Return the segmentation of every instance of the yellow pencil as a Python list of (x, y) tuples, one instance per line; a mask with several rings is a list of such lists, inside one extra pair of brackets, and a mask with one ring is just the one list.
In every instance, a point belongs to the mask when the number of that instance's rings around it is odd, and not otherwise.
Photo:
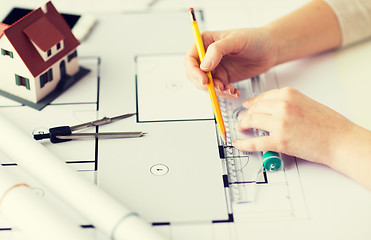
[[(224, 123), (220, 109), (220, 108), (216, 93), (215, 94), (215, 89), (211, 72), (207, 72), (208, 80), (209, 80), (207, 84), (208, 90), (210, 96), (213, 109), (216, 118), (218, 129), (220, 134), (225, 144), (226, 142), (226, 132)], [(198, 52), (199, 58), (201, 63), (205, 55), (205, 51), (203, 42), (201, 37), (196, 19), (193, 8), (190, 8), (189, 11), (191, 17), (193, 33), (195, 40)]]

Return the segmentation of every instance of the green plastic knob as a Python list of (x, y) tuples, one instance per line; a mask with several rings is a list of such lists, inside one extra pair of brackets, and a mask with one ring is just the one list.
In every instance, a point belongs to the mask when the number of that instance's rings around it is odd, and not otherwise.
[(272, 151), (268, 151), (263, 153), (263, 164), (264, 168), (268, 171), (275, 171), (280, 169), (281, 167), (281, 159), (278, 153)]

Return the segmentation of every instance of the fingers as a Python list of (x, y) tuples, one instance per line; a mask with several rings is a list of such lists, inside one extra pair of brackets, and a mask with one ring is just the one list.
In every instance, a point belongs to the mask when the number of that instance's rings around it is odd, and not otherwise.
[[(279, 128), (279, 115), (278, 111), (280, 103), (277, 99), (279, 95), (279, 91), (275, 90), (271, 90), (260, 95), (256, 97), (250, 99), (244, 102), (244, 106), (248, 109), (238, 116), (238, 122), (236, 125), (236, 130), (243, 131), (249, 129), (260, 129), (272, 133), (272, 132), (276, 133)], [(242, 139), (237, 139), (231, 144), (238, 149), (244, 151), (277, 151), (277, 139), (275, 140), (273, 136), (269, 135), (270, 136), (259, 137), (241, 140)]]
[(204, 71), (208, 72), (213, 70), (217, 67), (221, 60), (224, 55), (222, 49), (221, 50), (218, 42), (215, 42), (208, 46), (207, 51), (200, 65), (200, 68)]
[(281, 94), (280, 91), (280, 89), (274, 89), (265, 92), (255, 97), (253, 97), (244, 101), (243, 104), (243, 105), (245, 108), (249, 108), (255, 104), (256, 103), (265, 100), (277, 100)]
[(277, 123), (282, 120), (282, 114), (286, 111), (282, 110), (286, 108), (286, 102), (278, 100), (277, 96), (279, 92), (275, 90), (273, 90), (262, 94), (256, 97), (244, 102), (243, 105), (247, 110), (239, 114), (238, 119), (238, 129), (245, 130), (251, 128), (255, 128), (265, 130), (269, 132), (278, 129)]
[(233, 86), (234, 85), (228, 84), (224, 85), (220, 80), (216, 79), (214, 79), (214, 83), (217, 95), (224, 98), (238, 98), (240, 95), (240, 91)]
[[(186, 74), (187, 78), (193, 82), (199, 89), (207, 90), (207, 84), (209, 80), (205, 72), (200, 69), (198, 62), (198, 54), (194, 43), (189, 49), (185, 57), (184, 62), (186, 69)], [(214, 84), (216, 91), (217, 95), (226, 98), (238, 98), (240, 95), (240, 91), (230, 84), (224, 84), (222, 80), (215, 78), (214, 80)]]
[(214, 84), (218, 95), (220, 96), (229, 98), (234, 97), (239, 97), (240, 92), (231, 85), (226, 85), (229, 81), (229, 77), (225, 69), (221, 67), (216, 70), (216, 68), (219, 64), (224, 55), (230, 52), (234, 48), (234, 44), (231, 43), (231, 41), (224, 39), (219, 39), (220, 32), (204, 32), (202, 35), (205, 44), (205, 48), (207, 48), (206, 54), (200, 66), (199, 64), (199, 58), (197, 50), (195, 43), (191, 45), (187, 52), (184, 62), (186, 67), (186, 74), (189, 79), (197, 86), (202, 89), (206, 89), (206, 86), (208, 82), (208, 79), (205, 72), (211, 72), (215, 70), (215, 75)]
[(305, 96), (295, 89), (287, 87), (283, 88), (270, 90), (263, 93), (258, 96), (249, 99), (243, 102), (243, 106), (246, 108), (250, 108), (249, 107), (254, 105), (254, 103), (259, 102), (265, 100), (274, 100), (282, 102), (292, 102), (296, 100), (294, 99), (301, 98)]
[(204, 58), (200, 66), (201, 69), (205, 71), (211, 71), (215, 69), (218, 66), (224, 55), (226, 55), (236, 51), (236, 42), (231, 39), (227, 38), (225, 38), (214, 42), (209, 45), (208, 45), (206, 53)]
[(198, 57), (197, 51), (194, 43), (189, 49), (185, 57), (184, 62), (186, 69), (186, 74), (187, 78), (193, 82), (197, 87), (202, 88), (207, 88), (205, 87), (208, 82), (208, 77), (207, 79), (206, 73), (199, 68)]
[(238, 139), (232, 142), (232, 146), (240, 150), (248, 152), (265, 151), (278, 151), (271, 136), (265, 136), (263, 137), (259, 137), (246, 139), (242, 140), (243, 139)]
[(241, 119), (246, 118), (250, 115), (250, 116), (256, 114), (264, 114), (272, 116), (277, 117), (285, 113), (286, 103), (285, 101), (279, 101), (275, 99), (270, 100), (269, 98), (268, 100), (256, 101), (253, 103), (246, 106), (247, 111), (244, 112), (240, 114), (239, 118)]
[(215, 88), (219, 90), (218, 96), (220, 96), (224, 98), (238, 98), (240, 95), (240, 91), (234, 88), (234, 86), (226, 83), (229, 82), (229, 77), (227, 72), (223, 66), (218, 66), (217, 70), (215, 70), (211, 73), (213, 74)]
[[(247, 129), (253, 129), (251, 128), (263, 130), (269, 132), (275, 131), (279, 126), (275, 120), (275, 117), (267, 113), (260, 113), (260, 110), (253, 113), (249, 113), (241, 118), (240, 118), (235, 130), (243, 131)], [(236, 148), (240, 150), (249, 152), (262, 151), (279, 151), (279, 145), (276, 139), (271, 135), (266, 136), (258, 137), (246, 139), (237, 139), (231, 143)], [(251, 111), (249, 110), (244, 113)]]
[(264, 130), (269, 132), (273, 130), (274, 128), (274, 119), (275, 118), (270, 115), (258, 113), (254, 113), (256, 114), (248, 114), (248, 115), (241, 118), (240, 119), (236, 125), (236, 129), (240, 131), (243, 131), (248, 129), (252, 129), (252, 128)]
[(291, 131), (299, 121), (301, 123), (304, 115), (300, 108), (298, 110), (297, 106), (302, 106), (295, 97), (299, 93), (295, 89), (286, 88), (268, 91), (256, 97), (250, 99), (244, 102), (245, 111), (238, 116), (237, 130), (243, 131), (249, 129), (259, 129), (264, 130), (270, 133), (270, 136), (241, 140), (237, 140), (234, 144), (235, 147), (243, 151), (267, 151), (290, 152), (290, 147), (293, 146), (292, 143), (293, 136), (297, 135), (297, 130)]

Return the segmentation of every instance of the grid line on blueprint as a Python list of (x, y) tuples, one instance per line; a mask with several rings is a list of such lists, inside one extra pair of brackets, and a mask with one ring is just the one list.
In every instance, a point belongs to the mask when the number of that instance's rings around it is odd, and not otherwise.
[(138, 85), (139, 80), (138, 75), (139, 77), (138, 70), (138, 59), (142, 57), (171, 56), (181, 56), (185, 54), (183, 53), (170, 53), (166, 54), (161, 53), (157, 54), (139, 55), (138, 55), (134, 58), (136, 66), (135, 81), (136, 101), (136, 113), (137, 123), (154, 123), (167, 122), (198, 121), (214, 121), (216, 125), (216, 120), (214, 115), (211, 116), (213, 117), (194, 118), (190, 118), (170, 119), (163, 119), (143, 120), (140, 117), (141, 108), (140, 110), (140, 101), (139, 96), (140, 88)]

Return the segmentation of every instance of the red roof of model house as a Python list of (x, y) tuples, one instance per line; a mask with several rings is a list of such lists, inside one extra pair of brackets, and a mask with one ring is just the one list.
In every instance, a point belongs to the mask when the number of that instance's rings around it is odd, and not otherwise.
[(59, 42), (64, 39), (64, 37), (58, 30), (46, 17), (42, 16), (41, 18), (36, 21), (32, 24), (25, 28), (24, 28), (23, 32), (27, 35), (29, 39), (35, 43), (39, 48), (45, 52), (52, 48), (55, 45)]
[[(32, 74), (35, 77), (39, 75), (63, 57), (65, 56), (75, 49), (80, 43), (74, 36), (70, 28), (64, 19), (57, 11), (51, 2), (47, 2), (45, 7), (46, 11), (44, 14), (42, 8), (38, 8), (27, 15), (10, 26), (6, 27), (2, 23), (0, 26), (0, 38), (2, 31), (6, 35), (18, 54)], [(34, 44), (45, 52), (62, 40), (63, 40), (64, 47), (60, 52), (46, 61), (42, 58), (38, 51), (33, 44)]]
[(10, 26), (6, 24), (0, 22), (0, 37), (4, 34), (4, 30), (8, 28)]

